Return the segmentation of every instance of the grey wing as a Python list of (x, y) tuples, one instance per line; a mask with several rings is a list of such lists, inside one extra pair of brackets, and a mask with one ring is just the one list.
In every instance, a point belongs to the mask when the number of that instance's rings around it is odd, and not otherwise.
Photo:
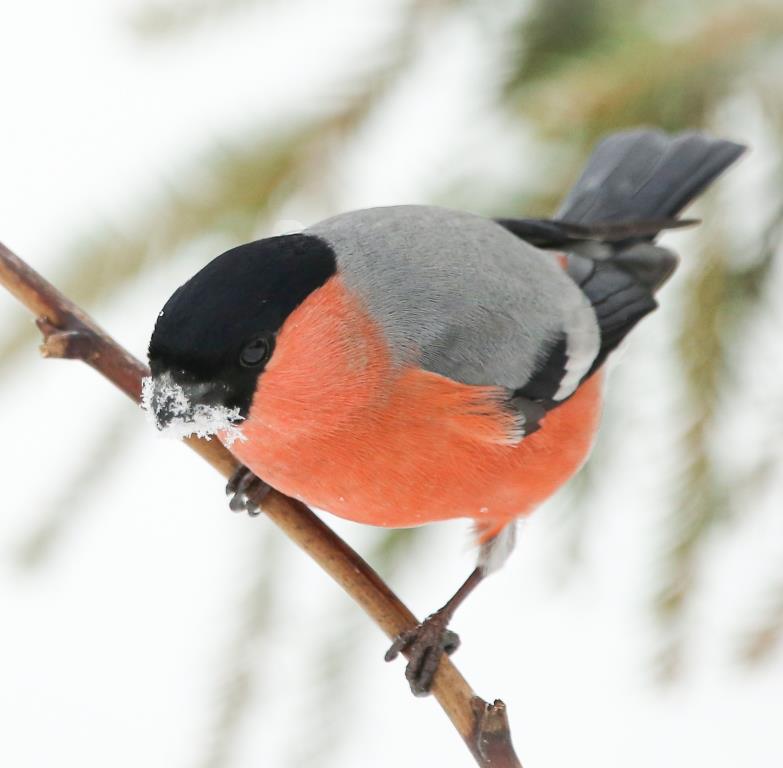
[(349, 289), (360, 297), (383, 330), (393, 354), (401, 364), (417, 364), (427, 370), (469, 385), (494, 385), (508, 389), (510, 403), (517, 408), (529, 434), (545, 411), (570, 396), (593, 363), (600, 349), (600, 332), (588, 299), (550, 253), (543, 252), (514, 236), (496, 222), (466, 213), (426, 206), (400, 206), (351, 212), (317, 224), (307, 231), (327, 241), (336, 253), (339, 273)]

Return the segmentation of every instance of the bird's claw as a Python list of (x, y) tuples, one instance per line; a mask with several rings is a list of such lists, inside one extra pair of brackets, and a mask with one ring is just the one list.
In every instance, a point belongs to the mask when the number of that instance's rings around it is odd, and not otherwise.
[(385, 661), (392, 661), (401, 653), (407, 653), (408, 659), (405, 674), (414, 696), (425, 696), (429, 694), (441, 658), (444, 652), (450, 656), (461, 644), (458, 635), (447, 628), (448, 618), (441, 613), (434, 613), (413, 629), (405, 631), (398, 635), (385, 655)]
[(270, 486), (242, 465), (231, 477), (226, 486), (226, 494), (231, 497), (229, 503), (230, 509), (235, 512), (245, 511), (251, 516), (257, 516), (261, 513), (260, 505), (270, 490)]

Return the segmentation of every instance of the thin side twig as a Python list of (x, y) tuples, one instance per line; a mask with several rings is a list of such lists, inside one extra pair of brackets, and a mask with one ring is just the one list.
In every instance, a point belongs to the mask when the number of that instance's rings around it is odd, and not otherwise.
[[(0, 242), (0, 281), (35, 317), (44, 339), (41, 349), (43, 356), (76, 359), (88, 364), (136, 402), (140, 402), (142, 379), (149, 374), (148, 368), (117, 343), (85, 313)], [(326, 571), (390, 638), (417, 625), (416, 618), (366, 562), (302, 503), (272, 490), (263, 503), (264, 514)], [(434, 681), (433, 695), (449, 718), (481, 768), (522, 768), (512, 746), (505, 706), (498, 699), (491, 705), (476, 695), (451, 661), (443, 657)], [(236, 459), (217, 441), (188, 438), (185, 442), (225, 477), (229, 478), (238, 467)]]

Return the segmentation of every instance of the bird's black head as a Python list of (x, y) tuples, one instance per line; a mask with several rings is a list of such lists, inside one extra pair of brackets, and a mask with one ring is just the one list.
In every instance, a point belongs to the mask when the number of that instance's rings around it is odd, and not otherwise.
[(304, 234), (294, 234), (265, 239), (234, 248), (215, 258), (173, 294), (159, 315), (149, 346), (149, 360), (152, 376), (149, 405), (160, 429), (177, 417), (188, 419), (195, 407), (225, 407), (243, 418), (248, 414), (259, 376), (273, 353), (276, 335), (290, 313), (314, 290), (325, 283), (336, 271), (335, 255), (329, 246), (317, 237)]

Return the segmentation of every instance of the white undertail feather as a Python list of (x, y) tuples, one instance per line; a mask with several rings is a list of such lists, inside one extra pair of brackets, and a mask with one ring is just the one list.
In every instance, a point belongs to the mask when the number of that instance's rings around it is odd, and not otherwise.
[(565, 367), (565, 372), (553, 400), (560, 401), (570, 396), (576, 389), (584, 376), (589, 370), (598, 355), (600, 348), (600, 330), (593, 310), (588, 299), (582, 293), (577, 303), (573, 304), (564, 318), (564, 328), (566, 335), (566, 351), (567, 359)]
[(513, 550), (516, 542), (516, 521), (512, 521), (503, 528), (496, 536), (480, 545), (477, 564), (485, 576), (499, 570), (504, 564)]

